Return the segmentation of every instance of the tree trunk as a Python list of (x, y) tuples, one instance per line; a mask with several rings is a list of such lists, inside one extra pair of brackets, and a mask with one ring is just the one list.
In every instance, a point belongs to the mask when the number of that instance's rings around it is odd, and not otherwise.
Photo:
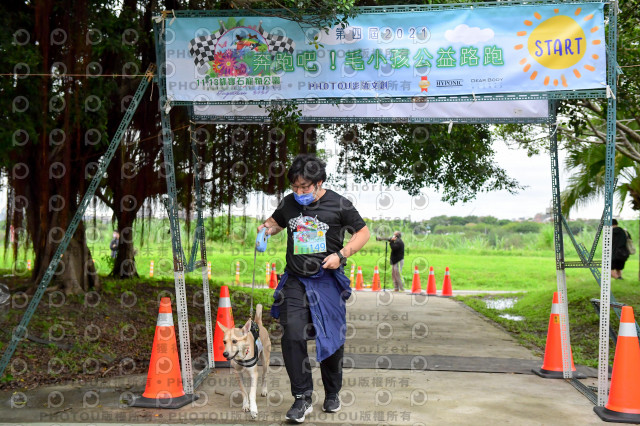
[(120, 278), (139, 278), (135, 261), (136, 250), (134, 248), (134, 242), (133, 223), (138, 209), (134, 212), (125, 212), (128, 214), (122, 214), (118, 221), (118, 231), (120, 236), (119, 241), (118, 250), (111, 275)]
[[(91, 290), (100, 291), (101, 286), (90, 250), (87, 245), (84, 225), (81, 221), (60, 261), (49, 287), (53, 289), (57, 288), (67, 294), (81, 294)], [(34, 270), (32, 275), (34, 287), (40, 283), (59, 245), (62, 241), (64, 234), (68, 225), (63, 223), (59, 212), (52, 212), (47, 229), (51, 230), (45, 244), (33, 244), (36, 252)]]

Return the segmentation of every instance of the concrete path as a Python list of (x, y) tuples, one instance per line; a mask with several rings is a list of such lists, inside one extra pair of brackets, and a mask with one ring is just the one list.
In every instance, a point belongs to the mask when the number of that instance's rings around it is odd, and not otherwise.
[[(344, 386), (341, 393), (343, 408), (339, 413), (327, 414), (321, 411), (323, 392), (318, 368), (314, 367), (314, 412), (308, 416), (305, 424), (400, 424), (411, 425), (434, 424), (509, 424), (526, 425), (557, 424), (570, 425), (601, 424), (591, 403), (564, 380), (546, 380), (529, 373), (531, 366), (541, 366), (541, 360), (519, 345), (506, 333), (464, 305), (451, 299), (418, 296), (389, 292), (383, 293), (359, 292), (350, 299), (348, 309), (348, 339), (345, 350)], [(237, 384), (230, 369), (217, 368), (196, 391), (201, 398), (192, 405), (176, 410), (129, 408), (126, 403), (133, 394), (140, 394), (144, 389), (145, 376), (130, 376), (93, 383), (42, 388), (22, 394), (0, 393), (0, 420), (15, 423), (38, 422), (48, 425), (77, 422), (88, 423), (172, 423), (281, 424), (292, 401), (287, 375), (281, 364), (280, 349), (276, 345), (269, 378), (269, 395), (258, 399), (259, 416), (256, 422), (241, 410)], [(26, 403), (13, 404), (11, 399), (26, 400)], [(587, 384), (593, 384), (595, 379), (587, 379)], [(587, 374), (594, 372), (585, 368)]]

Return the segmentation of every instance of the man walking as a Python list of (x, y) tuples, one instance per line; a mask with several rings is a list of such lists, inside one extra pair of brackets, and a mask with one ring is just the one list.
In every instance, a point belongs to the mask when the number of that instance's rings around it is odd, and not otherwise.
[[(370, 235), (367, 226), (351, 202), (333, 191), (322, 187), (326, 177), (325, 163), (312, 155), (302, 154), (295, 158), (287, 174), (293, 193), (285, 196), (276, 210), (257, 230), (267, 229), (267, 234), (273, 235), (287, 228), (286, 266), (285, 271), (274, 293), (274, 302), (271, 313), (274, 318), (279, 318), (284, 331), (281, 341), (284, 362), (290, 381), (294, 403), (286, 414), (288, 420), (301, 423), (313, 409), (311, 402), (313, 382), (307, 347), (307, 340), (316, 339), (316, 357), (319, 362), (325, 394), (323, 410), (330, 413), (337, 412), (341, 407), (339, 395), (342, 384), (342, 365), (346, 327), (346, 301), (351, 293), (349, 282), (343, 271), (347, 258), (360, 250), (368, 240)], [(343, 247), (346, 231), (352, 236)]]
[(394, 291), (399, 292), (404, 292), (404, 285), (402, 275), (402, 270), (404, 262), (404, 244), (401, 238), (401, 231), (395, 231), (393, 237), (389, 240), (391, 249), (390, 262), (392, 266), (392, 277), (394, 285)]

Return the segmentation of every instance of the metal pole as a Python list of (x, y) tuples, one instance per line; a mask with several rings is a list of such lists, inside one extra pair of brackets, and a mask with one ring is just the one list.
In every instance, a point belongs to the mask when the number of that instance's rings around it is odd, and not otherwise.
[(178, 212), (177, 192), (175, 178), (175, 170), (173, 154), (173, 134), (169, 114), (171, 104), (166, 94), (165, 34), (161, 24), (154, 22), (154, 32), (158, 35), (156, 41), (156, 52), (158, 63), (158, 80), (159, 104), (162, 128), (162, 135), (165, 176), (167, 185), (167, 193), (166, 206), (168, 213), (170, 225), (174, 271), (174, 282), (180, 344), (182, 380), (185, 394), (193, 394), (194, 389), (187, 306), (186, 299), (185, 270), (185, 261), (182, 249)]
[(617, 62), (616, 54), (617, 50), (617, 24), (618, 2), (614, 0), (608, 6), (607, 55), (607, 132), (606, 155), (605, 188), (605, 198), (602, 256), (600, 307), (601, 311), (600, 316), (599, 366), (598, 373), (598, 406), (604, 406), (608, 398), (609, 336), (610, 295), (611, 269), (612, 229), (611, 225), (614, 184), (615, 149), (616, 123), (616, 84)]
[(385, 267), (383, 283), (383, 288), (385, 292), (386, 290), (386, 279), (387, 265), (388, 255), (387, 257), (388, 247), (388, 241), (385, 241)]
[(560, 194), (559, 171), (557, 141), (557, 118), (556, 114), (557, 110), (557, 101), (550, 101), (549, 106), (549, 117), (550, 119), (549, 128), (552, 181), (553, 210), (554, 218), (554, 236), (556, 260), (556, 267), (557, 289), (559, 295), (561, 342), (563, 366), (563, 378), (572, 378), (569, 326), (567, 300), (566, 273), (564, 265), (564, 251), (562, 225), (562, 215), (560, 201)]

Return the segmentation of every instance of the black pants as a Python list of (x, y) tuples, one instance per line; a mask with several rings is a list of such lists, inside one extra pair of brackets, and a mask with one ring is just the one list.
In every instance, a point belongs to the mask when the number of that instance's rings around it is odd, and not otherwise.
[[(311, 396), (313, 389), (313, 382), (307, 347), (307, 340), (313, 339), (315, 335), (308, 300), (305, 293), (305, 286), (295, 277), (289, 276), (282, 290), (282, 304), (280, 310), (280, 322), (283, 327), (283, 336), (281, 340), (282, 352), (285, 365), (291, 384), (292, 395), (302, 395)], [(326, 394), (338, 394), (342, 385), (342, 363), (345, 346), (341, 346), (334, 354), (320, 363), (321, 375)]]

